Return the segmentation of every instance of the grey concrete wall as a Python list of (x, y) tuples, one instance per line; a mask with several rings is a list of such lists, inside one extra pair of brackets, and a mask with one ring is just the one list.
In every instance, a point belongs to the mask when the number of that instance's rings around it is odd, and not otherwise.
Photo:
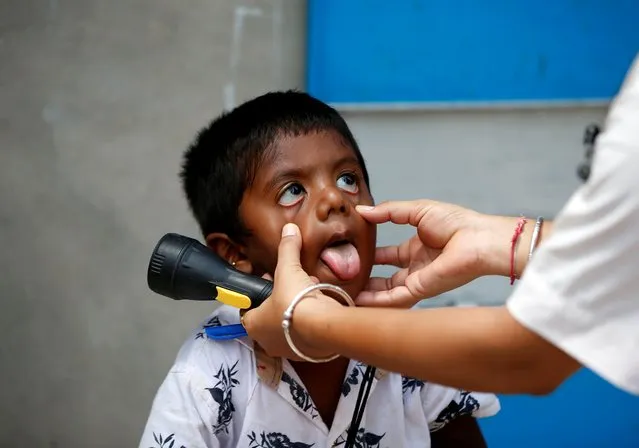
[(0, 341), (0, 447), (79, 447), (136, 446), (155, 391), (187, 334), (210, 309), (210, 305), (175, 303), (149, 293), (145, 279), (147, 259), (157, 239), (167, 230), (199, 235), (184, 203), (177, 179), (179, 156), (197, 129), (234, 100), (226, 93), (235, 87), (235, 102), (270, 89), (303, 86), (305, 5), (302, 0), (241, 1), (227, 0), (138, 0), (116, 1), (80, 0), (3, 0), (0, 7)]

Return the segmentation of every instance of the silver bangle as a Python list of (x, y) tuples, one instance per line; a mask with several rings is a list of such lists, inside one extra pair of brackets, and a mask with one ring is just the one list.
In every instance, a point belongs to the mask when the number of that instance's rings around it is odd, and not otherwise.
[(326, 283), (318, 283), (310, 286), (302, 290), (294, 297), (289, 306), (285, 311), (283, 315), (282, 327), (283, 327), (285, 337), (289, 346), (296, 355), (307, 362), (316, 363), (323, 363), (332, 361), (338, 358), (340, 355), (336, 354), (326, 358), (312, 358), (303, 354), (295, 345), (290, 334), (290, 329), (292, 325), (293, 312), (298, 303), (302, 300), (307, 297), (309, 293), (315, 290), (326, 290), (334, 292), (342, 298), (350, 306), (356, 306), (348, 293), (338, 286)]
[(544, 221), (544, 217), (538, 217), (533, 231), (530, 247), (528, 257), (529, 261), (532, 257), (533, 253), (537, 246), (540, 233), (542, 225)]

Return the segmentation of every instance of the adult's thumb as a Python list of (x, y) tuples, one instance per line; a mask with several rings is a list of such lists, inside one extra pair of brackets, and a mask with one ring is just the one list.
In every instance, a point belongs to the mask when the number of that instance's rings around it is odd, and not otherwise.
[(303, 271), (301, 266), (300, 257), (302, 242), (299, 228), (295, 224), (289, 223), (283, 227), (278, 252), (278, 261), (275, 276), (277, 282), (278, 273), (283, 273), (279, 275), (287, 276), (299, 271)]

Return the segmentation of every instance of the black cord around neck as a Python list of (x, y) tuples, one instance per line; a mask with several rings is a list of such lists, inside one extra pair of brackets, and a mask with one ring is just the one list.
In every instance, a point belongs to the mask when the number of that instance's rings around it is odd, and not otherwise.
[(368, 366), (365, 372), (364, 372), (357, 399), (352, 419), (349, 428), (345, 448), (353, 448), (355, 445), (356, 438), (363, 416), (365, 408), (372, 385), (376, 370), (376, 367)]

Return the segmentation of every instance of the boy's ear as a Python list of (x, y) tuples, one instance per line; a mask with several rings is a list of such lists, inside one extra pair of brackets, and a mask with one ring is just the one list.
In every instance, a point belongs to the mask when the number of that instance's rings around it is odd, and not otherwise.
[(212, 233), (206, 236), (206, 242), (208, 247), (213, 250), (236, 269), (245, 273), (251, 274), (253, 270), (252, 264), (245, 255), (243, 247), (233, 242), (226, 234), (220, 233)]

